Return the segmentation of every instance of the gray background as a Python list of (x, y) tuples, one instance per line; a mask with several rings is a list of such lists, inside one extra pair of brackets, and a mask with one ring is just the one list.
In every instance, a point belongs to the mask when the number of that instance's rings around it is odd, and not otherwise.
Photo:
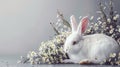
[[(3, 55), (23, 55), (27, 53), (29, 52), (27, 51), (38, 50), (39, 46), (41, 42), (41, 41), (45, 41), (49, 39), (50, 37), (54, 35), (55, 32), (53, 30), (49, 23), (50, 21), (55, 22), (56, 22), (56, 10), (59, 9), (62, 11), (66, 19), (69, 21), (69, 18), (73, 13), (76, 17), (78, 22), (78, 18), (81, 14), (81, 16), (92, 15), (96, 15), (96, 11), (98, 7), (97, 8), (98, 1), (106, 2), (106, 0), (0, 0), (0, 56)], [(115, 2), (114, 6), (116, 6), (115, 10), (118, 10), (119, 13), (120, 7), (119, 8), (120, 1), (118, 0), (114, 0)]]

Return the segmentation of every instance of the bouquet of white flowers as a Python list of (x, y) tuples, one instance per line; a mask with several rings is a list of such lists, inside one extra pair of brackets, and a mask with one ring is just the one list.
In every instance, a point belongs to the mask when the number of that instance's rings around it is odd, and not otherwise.
[[(62, 13), (58, 10), (57, 13), (57, 17), (58, 19), (56, 23), (51, 23), (50, 21), (50, 23), (53, 28), (53, 29), (56, 33), (54, 37), (53, 38), (53, 39), (43, 42), (40, 44), (39, 51), (36, 52), (32, 51), (28, 53), (27, 57), (21, 57), (20, 61), (18, 62), (20, 63), (24, 63), (39, 64), (44, 63), (53, 64), (60, 63), (64, 63), (63, 61), (64, 59), (68, 59), (69, 58), (67, 54), (63, 51), (63, 46), (67, 36), (71, 33), (71, 27), (69, 23), (64, 17)], [(120, 21), (118, 21), (119, 15), (116, 10), (115, 12), (113, 8), (113, 4), (112, 0), (110, 0), (109, 5), (109, 7), (107, 8), (103, 5), (105, 4), (99, 3), (99, 6), (100, 10), (96, 12), (100, 15), (100, 16), (96, 18), (93, 17), (95, 16), (91, 16), (90, 18), (90, 22), (89, 27), (88, 27), (86, 32), (83, 34), (85, 35), (97, 33), (102, 33), (112, 37), (118, 42), (119, 45), (120, 43)], [(102, 64), (106, 63), (107, 64), (120, 64), (120, 54), (116, 54), (114, 53), (112, 54), (111, 54), (109, 59), (106, 60), (101, 63)], [(93, 19), (97, 19), (97, 22), (94, 22)], [(103, 11), (107, 9), (107, 12)], [(113, 58), (117, 56), (118, 56), (118, 58)]]

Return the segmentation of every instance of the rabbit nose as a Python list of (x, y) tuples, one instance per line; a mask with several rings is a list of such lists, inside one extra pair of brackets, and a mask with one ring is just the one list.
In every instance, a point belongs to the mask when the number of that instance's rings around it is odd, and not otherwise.
[(68, 49), (63, 50), (65, 51), (66, 54), (68, 51)]

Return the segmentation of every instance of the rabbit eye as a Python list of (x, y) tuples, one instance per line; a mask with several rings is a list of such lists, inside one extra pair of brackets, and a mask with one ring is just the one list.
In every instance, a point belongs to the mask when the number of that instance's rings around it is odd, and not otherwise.
[(78, 42), (75, 41), (73, 41), (73, 45), (74, 45)]

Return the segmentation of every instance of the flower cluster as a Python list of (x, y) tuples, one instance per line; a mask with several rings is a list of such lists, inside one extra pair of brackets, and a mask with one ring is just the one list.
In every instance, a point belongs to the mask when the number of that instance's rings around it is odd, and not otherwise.
[(108, 59), (106, 59), (102, 62), (100, 64), (113, 65), (120, 65), (120, 51), (118, 54), (114, 53), (112, 53), (110, 54)]
[(64, 59), (68, 59), (69, 58), (67, 54), (63, 51), (63, 45), (67, 36), (71, 33), (69, 32), (61, 32), (61, 34), (56, 36), (51, 40), (49, 40), (45, 42), (41, 42), (39, 49), (39, 51), (38, 52), (30, 51), (27, 56), (27, 58), (23, 58), (23, 56), (19, 62), (20, 63), (28, 63), (26, 62), (33, 64), (41, 64), (42, 63), (53, 64), (57, 63), (57, 64), (61, 63), (65, 63), (63, 61)]
[[(90, 19), (91, 22), (85, 34), (91, 34), (98, 33), (102, 33), (112, 37), (113, 38), (120, 44), (120, 21), (117, 19), (119, 19), (119, 15), (116, 10), (115, 12), (113, 9), (113, 4), (112, 0), (111, 0), (109, 4), (109, 8), (108, 6), (109, 9), (105, 8), (107, 7), (105, 6), (101, 3), (99, 3), (99, 5), (100, 11), (98, 11), (96, 12), (100, 15), (97, 19), (97, 22), (93, 22), (93, 16), (91, 17), (92, 19)], [(108, 12), (105, 12), (106, 11)]]
[[(32, 51), (28, 53), (27, 57), (21, 57), (20, 63), (28, 63), (26, 62), (33, 64), (39, 64), (43, 63), (52, 64), (59, 63), (63, 63), (64, 58), (65, 59), (68, 59), (69, 58), (65, 52), (63, 50), (63, 46), (67, 36), (71, 33), (71, 27), (68, 21), (64, 18), (63, 14), (58, 11), (57, 12), (57, 19), (58, 19), (56, 23), (50, 23), (53, 28), (53, 29), (56, 33), (57, 34), (53, 37), (54, 38), (47, 41), (41, 43), (39, 48), (38, 52), (36, 52)], [(101, 15), (97, 18), (94, 19), (97, 19), (97, 22), (95, 22), (93, 21), (94, 17), (93, 15), (90, 19), (90, 23), (89, 26), (86, 31), (84, 35), (92, 34), (97, 33), (102, 33), (112, 37), (120, 44), (120, 21), (118, 21), (119, 15), (116, 11), (113, 10), (113, 5), (111, 4), (113, 4), (112, 0), (111, 0), (109, 4), (109, 11), (106, 12), (103, 10), (108, 9), (101, 3), (99, 3), (99, 5), (100, 11), (96, 11)], [(110, 64), (114, 65), (115, 64), (119, 65), (120, 63), (120, 52), (119, 54), (113, 53), (111, 53), (110, 57), (107, 59), (106, 59), (102, 62), (99, 64)], [(108, 13), (110, 14), (105, 14)]]

